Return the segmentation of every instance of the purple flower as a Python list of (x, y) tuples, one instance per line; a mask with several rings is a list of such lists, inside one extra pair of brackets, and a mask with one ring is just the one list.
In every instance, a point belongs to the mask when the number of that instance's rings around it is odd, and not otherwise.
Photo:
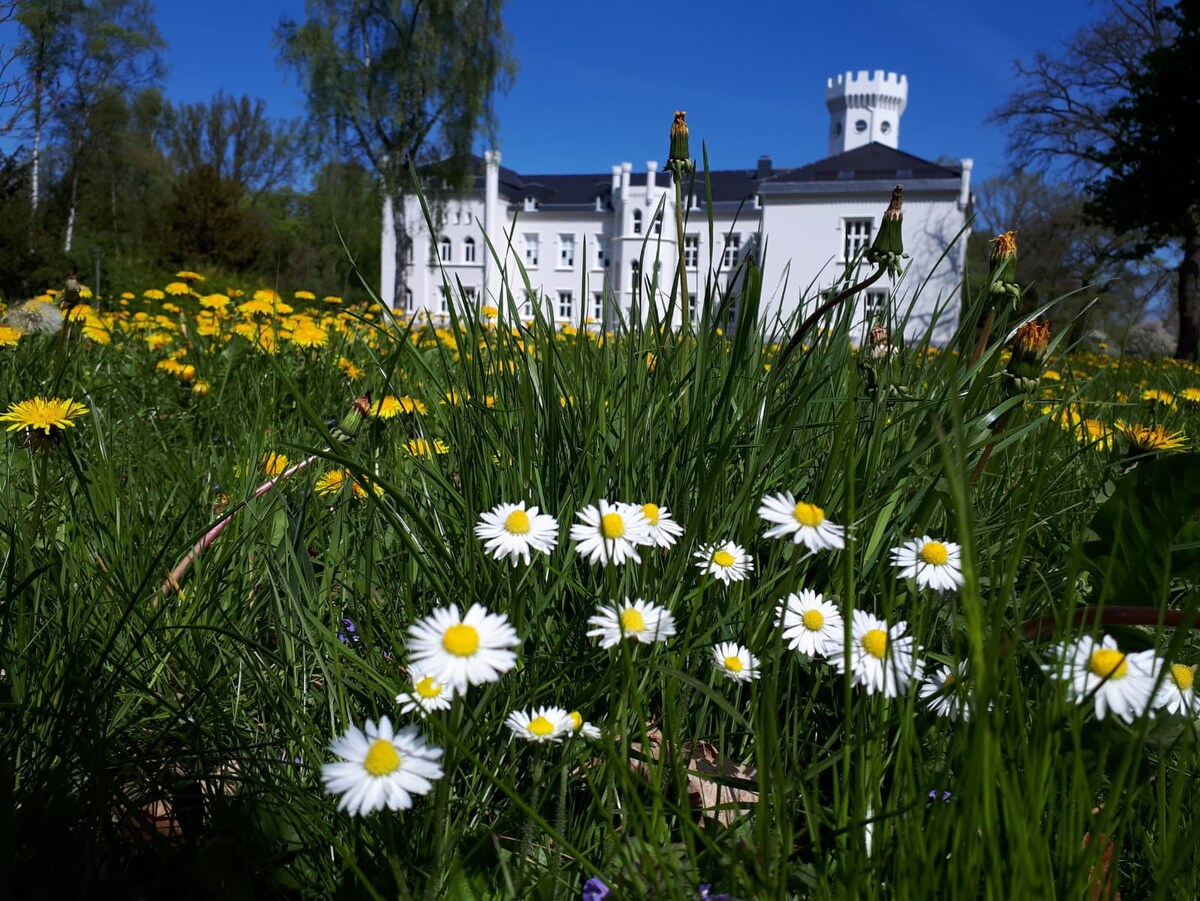
[(341, 642), (348, 645), (359, 641), (360, 637), (357, 633), (356, 625), (351, 619), (343, 617), (342, 621), (345, 632), (338, 632), (337, 637)]
[[(944, 803), (949, 804), (953, 797), (952, 793), (949, 791), (943, 791), (940, 793), (941, 799)], [(930, 790), (928, 797), (929, 801), (934, 801), (938, 800), (939, 791), (935, 790)]]
[(582, 892), (581, 901), (599, 901), (611, 895), (611, 890), (605, 882), (599, 877), (591, 877), (584, 884)]

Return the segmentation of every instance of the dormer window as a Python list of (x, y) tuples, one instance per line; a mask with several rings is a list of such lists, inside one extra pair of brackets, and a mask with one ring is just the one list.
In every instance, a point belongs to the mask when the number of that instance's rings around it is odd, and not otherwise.
[(634, 235), (638, 235), (642, 234), (643, 219), (641, 210), (635, 209), (632, 214), (632, 232)]
[(444, 236), (440, 242), (440, 259), (444, 262), (449, 262), (452, 258), (452, 240), (448, 237)]
[(531, 212), (536, 211), (538, 207), (536, 198), (530, 196), (524, 197), (524, 211)]

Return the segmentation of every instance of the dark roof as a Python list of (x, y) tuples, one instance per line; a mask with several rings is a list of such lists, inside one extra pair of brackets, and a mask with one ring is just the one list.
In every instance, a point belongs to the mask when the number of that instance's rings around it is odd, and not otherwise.
[(962, 167), (947, 167), (874, 142), (798, 168), (776, 171), (772, 176), (771, 181), (788, 183), (803, 182), (888, 180), (899, 179), (960, 179)]
[[(961, 178), (961, 167), (940, 165), (878, 143), (872, 143), (801, 167), (772, 170), (769, 159), (763, 158), (755, 169), (721, 170), (709, 171), (713, 202), (736, 204), (751, 198), (765, 186), (778, 190), (782, 185), (800, 183), (836, 183), (876, 181), (957, 180)], [(598, 196), (606, 206), (610, 201), (612, 174), (552, 174), (524, 175), (501, 165), (499, 173), (499, 192), (514, 202), (533, 196), (542, 210), (593, 208)], [(475, 191), (484, 190), (483, 161), (477, 158), (472, 163)], [(704, 200), (704, 174), (697, 171), (695, 193)], [(646, 182), (646, 173), (631, 173), (631, 184), (642, 187)], [(661, 170), (656, 175), (657, 184), (664, 187), (670, 184), (670, 174)]]

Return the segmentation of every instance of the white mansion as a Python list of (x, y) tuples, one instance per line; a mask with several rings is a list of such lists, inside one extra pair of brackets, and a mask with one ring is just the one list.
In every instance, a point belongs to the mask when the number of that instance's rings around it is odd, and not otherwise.
[[(873, 239), (895, 184), (904, 185), (904, 240), (911, 267), (895, 286), (883, 280), (860, 298), (856, 317), (863, 325), (882, 316), (909, 313), (904, 331), (919, 336), (934, 322), (934, 341), (946, 339), (956, 326), (966, 247), (971, 159), (952, 167), (929, 162), (898, 150), (899, 121), (908, 100), (905, 76), (866, 71), (828, 79), (825, 99), (830, 112), (829, 157), (797, 168), (776, 168), (769, 157), (760, 158), (755, 169), (711, 171), (711, 206), (705, 203), (703, 172), (697, 172), (695, 194), (688, 205), (682, 248), (678, 247), (671, 176), (652, 160), (638, 173), (628, 161), (612, 167), (610, 175), (523, 175), (500, 165), (500, 152), (486, 152), (468, 191), (443, 203), (441, 234), (431, 236), (415, 199), (405, 211), (413, 244), (406, 273), (405, 306), (410, 313), (425, 311), (439, 320), (459, 293), (498, 307), (506, 283), (526, 316), (538, 302), (552, 318), (577, 325), (587, 320), (611, 326), (618, 318), (644, 312), (651, 300), (664, 312), (679, 253), (683, 254), (691, 293), (703, 297), (705, 284), (724, 288), (743, 255), (757, 252), (763, 269), (763, 321), (790, 314), (840, 279), (847, 264)], [(385, 209), (382, 297), (395, 294), (394, 235)], [(650, 298), (650, 266), (658, 266), (658, 296)], [(517, 260), (527, 272), (533, 295), (525, 290)], [(488, 249), (485, 232), (499, 259)]]

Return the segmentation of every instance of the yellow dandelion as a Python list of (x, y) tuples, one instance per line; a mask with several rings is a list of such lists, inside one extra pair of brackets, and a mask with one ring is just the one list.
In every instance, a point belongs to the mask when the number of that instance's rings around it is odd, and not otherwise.
[(256, 290), (252, 296), (254, 300), (270, 304), (273, 306), (281, 302), (281, 297), (274, 289), (261, 288)]
[(4, 325), (0, 325), (0, 347), (7, 346), (15, 346), (23, 335), (23, 333), (17, 329)]
[(320, 347), (328, 344), (328, 332), (310, 319), (301, 317), (294, 325), (290, 338), (292, 343), (302, 347)]
[(272, 452), (262, 456), (260, 463), (260, 468), (267, 477), (274, 478), (286, 471), (290, 462), (288, 456), (278, 453)]
[(340, 357), (338, 360), (338, 368), (351, 380), (357, 380), (363, 376), (363, 370), (346, 357)]
[(219, 293), (202, 296), (199, 301), (200, 306), (208, 309), (217, 310), (223, 310), (230, 304), (231, 300), (227, 295)]
[(103, 345), (107, 345), (111, 344), (112, 338), (110, 330), (104, 324), (102, 320), (95, 318), (86, 322), (83, 331), (83, 335), (95, 344)]
[(159, 289), (147, 289), (143, 294), (144, 299), (160, 301), (164, 299), (165, 295), (163, 291)]
[(1196, 388), (1184, 388), (1179, 394), (1180, 398), (1189, 404), (1195, 404), (1200, 405), (1200, 389)]
[(63, 429), (74, 426), (74, 419), (89, 412), (82, 404), (71, 399), (49, 398), (38, 397), (30, 400), (11, 403), (7, 412), (0, 416), (0, 422), (12, 423), (7, 427), (9, 432), (20, 430), (42, 431), (47, 437), (53, 437), (62, 433)]
[(441, 455), (449, 453), (450, 448), (442, 440), (438, 439), (431, 444), (426, 439), (413, 439), (408, 441), (406, 446), (410, 455), (417, 456), (432, 457), (434, 453)]
[(323, 302), (330, 304), (342, 304), (342, 298), (338, 296), (330, 295), (323, 297)]
[(167, 333), (160, 331), (155, 331), (146, 336), (146, 342), (150, 350), (154, 351), (165, 347), (173, 342), (173, 336)]
[(1175, 397), (1170, 392), (1158, 389), (1147, 389), (1142, 392), (1141, 399), (1153, 406), (1160, 406), (1165, 408), (1176, 409)]
[(305, 290), (299, 290), (294, 292), (294, 297), (296, 300), (309, 301), (314, 301), (316, 298), (313, 292)]
[(241, 303), (235, 309), (240, 313), (244, 315), (253, 315), (258, 314), (269, 315), (274, 312), (274, 307), (269, 301), (256, 297), (251, 300)]
[(1138, 453), (1166, 452), (1179, 450), (1186, 446), (1187, 440), (1185, 434), (1178, 432), (1170, 432), (1161, 425), (1149, 427), (1133, 424), (1128, 424), (1118, 420), (1113, 427), (1128, 439), (1131, 450)]
[(180, 296), (189, 294), (191, 289), (186, 282), (171, 282), (165, 286), (165, 293), (174, 296)]
[(211, 390), (211, 386), (208, 381), (201, 379), (197, 379), (192, 386), (192, 393), (199, 396), (208, 395)]
[(205, 277), (198, 273), (188, 270), (176, 272), (174, 277), (186, 282), (201, 282), (205, 281)]

